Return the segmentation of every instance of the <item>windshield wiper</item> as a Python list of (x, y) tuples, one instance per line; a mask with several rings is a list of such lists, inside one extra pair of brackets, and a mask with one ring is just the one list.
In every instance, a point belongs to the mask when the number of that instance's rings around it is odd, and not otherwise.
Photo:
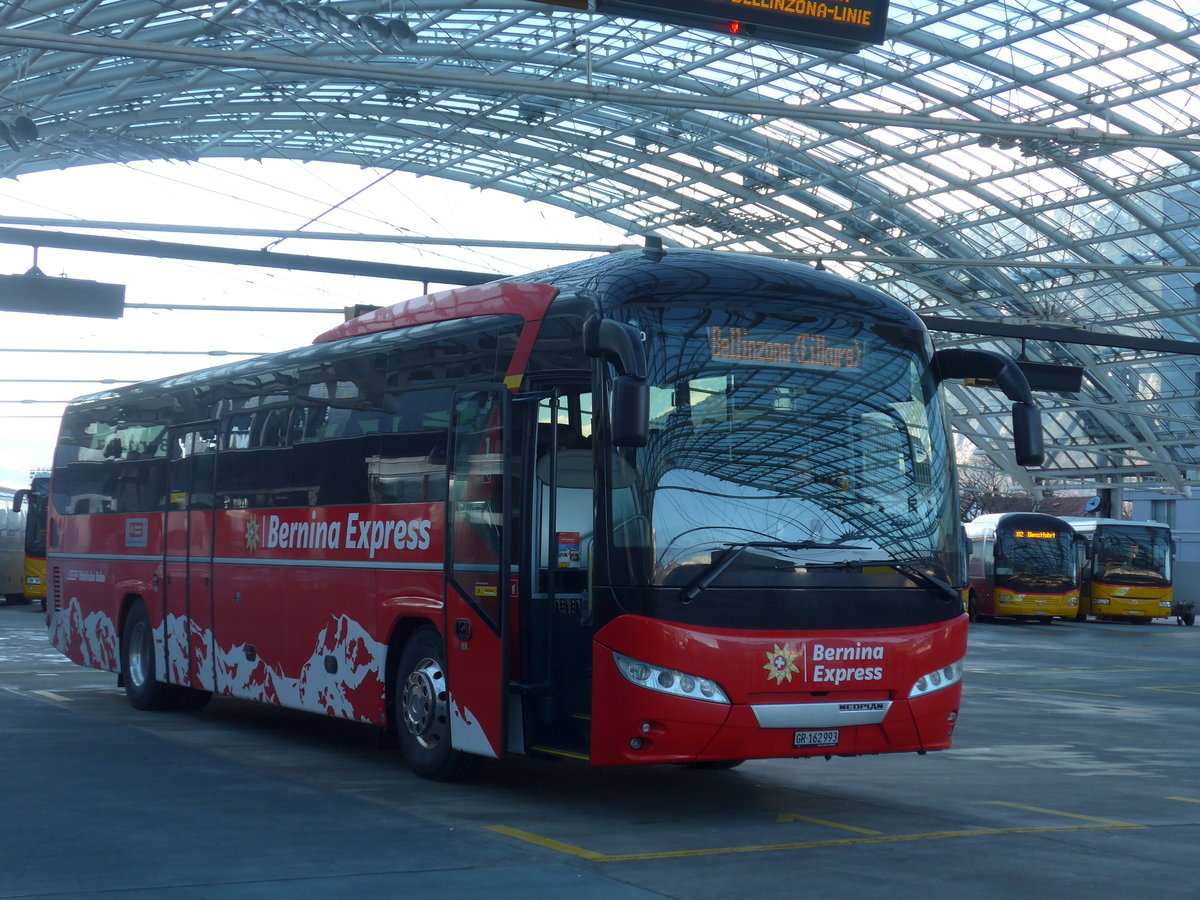
[(865, 550), (871, 548), (839, 543), (830, 543), (810, 541), (798, 542), (748, 542), (737, 544), (730, 544), (725, 555), (719, 562), (713, 563), (693, 582), (681, 590), (680, 599), (686, 603), (695, 599), (729, 568), (747, 549), (781, 549), (793, 551), (816, 549), (844, 549)]
[(908, 563), (884, 560), (886, 561), (864, 561), (855, 565), (886, 565), (915, 583), (943, 594), (946, 598), (958, 603), (962, 604), (962, 594), (950, 584), (939, 578), (930, 574), (919, 568)]

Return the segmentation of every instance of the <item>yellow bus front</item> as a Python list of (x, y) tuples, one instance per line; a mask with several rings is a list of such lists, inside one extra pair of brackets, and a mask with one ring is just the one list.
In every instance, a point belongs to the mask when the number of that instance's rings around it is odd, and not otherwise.
[(34, 601), (44, 601), (47, 595), (46, 586), (46, 559), (26, 556), (24, 560), (24, 595), (27, 600)]
[(996, 614), (1001, 616), (1046, 618), (1047, 617), (1061, 617), (1074, 618), (1078, 612), (1080, 599), (1078, 588), (1060, 592), (1044, 592), (1020, 591), (998, 586), (995, 590), (995, 606)]
[(1091, 611), (1093, 615), (1141, 619), (1168, 618), (1171, 614), (1173, 599), (1171, 586), (1113, 584), (1094, 580), (1092, 586)]

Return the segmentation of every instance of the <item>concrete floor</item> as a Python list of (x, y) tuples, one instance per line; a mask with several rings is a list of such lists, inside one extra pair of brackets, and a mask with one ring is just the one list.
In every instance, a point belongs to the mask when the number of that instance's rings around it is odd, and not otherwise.
[(75, 667), (49, 647), (37, 607), (0, 605), (0, 802), (6, 833), (0, 844), (0, 897), (457, 897), (904, 898), (960, 893), (972, 898), (1195, 898), (1200, 820), (1200, 629), (1156, 624), (978, 622), (972, 626), (963, 709), (953, 751), (856, 759), (751, 762), (727, 772), (666, 768), (596, 771), (580, 763), (515, 760), (489, 765), (469, 784), (445, 785), (416, 779), (393, 752), (378, 750), (375, 729), (218, 697), (201, 713), (144, 713), (130, 709), (111, 674)]

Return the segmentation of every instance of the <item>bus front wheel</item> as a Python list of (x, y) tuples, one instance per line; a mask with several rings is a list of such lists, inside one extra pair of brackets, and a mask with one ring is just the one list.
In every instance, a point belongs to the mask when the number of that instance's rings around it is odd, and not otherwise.
[(480, 757), (454, 750), (451, 744), (449, 695), (445, 669), (445, 656), (441, 637), (433, 627), (424, 626), (416, 630), (406, 644), (399, 660), (394, 696), (393, 720), (396, 725), (401, 751), (412, 770), (421, 777), (441, 781), (461, 780), (473, 772), (482, 761)]
[(121, 649), (121, 673), (125, 691), (130, 704), (136, 709), (145, 710), (165, 709), (173, 706), (177, 693), (175, 686), (161, 682), (156, 679), (153, 630), (144, 604), (138, 600), (129, 611), (122, 630)]

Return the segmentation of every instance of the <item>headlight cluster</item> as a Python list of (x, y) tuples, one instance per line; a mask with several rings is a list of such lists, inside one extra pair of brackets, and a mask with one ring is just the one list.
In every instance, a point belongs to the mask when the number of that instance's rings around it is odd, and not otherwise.
[(614, 652), (614, 659), (621, 674), (630, 682), (641, 687), (668, 694), (709, 702), (729, 704), (729, 699), (720, 687), (710, 680), (678, 671), (657, 666)]
[(963, 661), (961, 660), (922, 676), (916, 682), (910, 692), (909, 699), (926, 695), (947, 688), (961, 681), (963, 674)]

